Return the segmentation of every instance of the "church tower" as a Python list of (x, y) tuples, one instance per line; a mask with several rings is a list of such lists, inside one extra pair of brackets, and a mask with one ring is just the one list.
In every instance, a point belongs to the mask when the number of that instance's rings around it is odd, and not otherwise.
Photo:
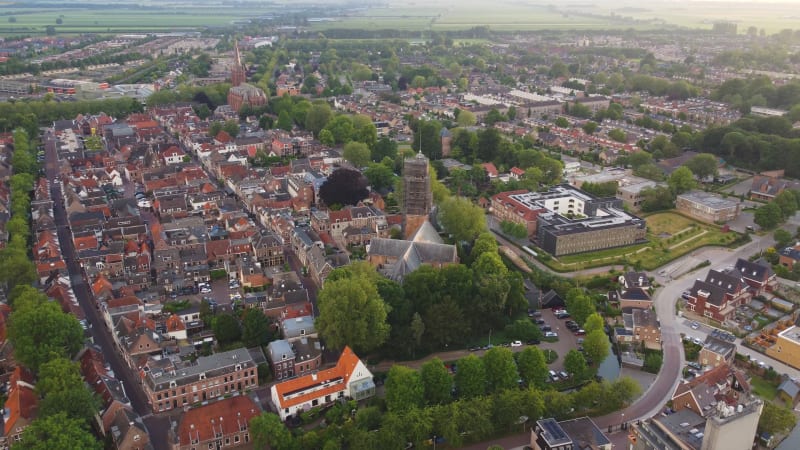
[(242, 64), (241, 57), (238, 45), (238, 41), (234, 41), (234, 61), (233, 66), (231, 70), (231, 83), (233, 87), (239, 86), (246, 81), (246, 75), (244, 65)]
[(429, 160), (420, 152), (414, 157), (405, 159), (403, 170), (403, 197), (402, 210), (404, 218), (404, 234), (407, 238), (413, 235), (428, 218), (432, 209), (432, 198), (431, 183), (429, 171)]

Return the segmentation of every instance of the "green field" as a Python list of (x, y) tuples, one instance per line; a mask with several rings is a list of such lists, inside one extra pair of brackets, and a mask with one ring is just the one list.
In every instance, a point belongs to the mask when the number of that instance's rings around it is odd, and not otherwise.
[[(564, 272), (611, 265), (634, 265), (638, 262), (644, 270), (653, 270), (677, 258), (704, 246), (713, 245), (726, 246), (738, 239), (739, 234), (734, 232), (722, 233), (719, 227), (698, 222), (676, 213), (666, 212), (646, 216), (648, 242), (632, 246), (564, 256), (543, 261), (547, 265), (554, 270)], [(662, 237), (665, 233), (670, 237)]]

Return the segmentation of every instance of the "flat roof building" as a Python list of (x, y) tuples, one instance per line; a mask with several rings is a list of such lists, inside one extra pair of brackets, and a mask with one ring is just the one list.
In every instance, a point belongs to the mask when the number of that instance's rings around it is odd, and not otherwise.
[(677, 196), (676, 203), (676, 209), (681, 212), (701, 221), (711, 223), (728, 222), (736, 219), (741, 211), (741, 202), (734, 200), (724, 198), (710, 193), (699, 191), (692, 191)]

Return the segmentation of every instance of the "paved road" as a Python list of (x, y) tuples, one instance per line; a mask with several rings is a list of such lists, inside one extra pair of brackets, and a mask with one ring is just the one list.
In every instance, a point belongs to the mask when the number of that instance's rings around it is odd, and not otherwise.
[[(636, 401), (624, 410), (593, 419), (601, 429), (605, 430), (610, 426), (618, 429), (620, 424), (650, 417), (658, 413), (670, 398), (681, 378), (681, 370), (685, 362), (680, 334), (688, 329), (695, 333), (688, 333), (701, 338), (701, 334), (684, 324), (685, 320), (676, 316), (675, 305), (682, 292), (691, 287), (695, 278), (701, 276), (707, 269), (678, 275), (673, 279), (669, 274), (655, 275), (656, 282), (663, 286), (655, 292), (654, 299), (657, 314), (661, 323), (664, 363), (656, 379)], [(711, 262), (711, 268), (723, 268), (734, 265), (738, 257), (746, 258), (773, 243), (771, 235), (754, 236), (751, 242), (735, 250), (712, 248), (702, 249), (687, 257), (700, 257)], [(480, 443), (464, 448), (475, 450), (482, 450), (491, 445), (496, 444), (506, 448), (514, 448), (529, 444), (529, 433), (522, 433), (493, 441)], [(765, 360), (781, 372), (778, 362), (759, 354), (759, 360)], [(510, 247), (525, 257), (519, 250), (500, 236), (496, 236), (499, 242)], [(797, 372), (787, 366), (785, 373)], [(748, 349), (740, 348), (740, 352), (747, 354)], [(793, 223), (785, 225), (790, 228)]]
[(65, 259), (75, 295), (86, 316), (86, 320), (92, 325), (91, 330), (94, 343), (99, 346), (105, 359), (109, 364), (116, 377), (122, 384), (134, 410), (145, 420), (151, 435), (151, 441), (157, 450), (167, 450), (168, 419), (150, 415), (151, 411), (138, 378), (125, 364), (116, 348), (112, 337), (90, 293), (88, 284), (77, 258), (64, 207), (61, 183), (55, 181), (58, 171), (58, 164), (55, 138), (48, 132), (44, 137), (46, 152), (46, 161), (45, 168), (47, 176), (51, 183), (50, 191), (54, 204), (54, 216), (63, 258)]

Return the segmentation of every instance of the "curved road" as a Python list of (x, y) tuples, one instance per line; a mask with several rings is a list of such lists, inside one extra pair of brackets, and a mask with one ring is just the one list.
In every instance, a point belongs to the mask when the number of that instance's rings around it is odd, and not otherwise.
[[(654, 299), (657, 315), (661, 324), (663, 352), (663, 365), (654, 381), (636, 401), (624, 410), (592, 419), (603, 431), (609, 427), (617, 428), (624, 422), (630, 422), (651, 417), (659, 412), (670, 398), (681, 378), (681, 370), (685, 361), (680, 334), (683, 330), (675, 311), (675, 303), (682, 293), (693, 285), (695, 271), (681, 275), (674, 279), (668, 276), (655, 275), (655, 281), (662, 286), (655, 292)], [(704, 248), (682, 258), (700, 256), (709, 260), (712, 268), (722, 268), (734, 265), (738, 258), (746, 258), (773, 241), (771, 235), (758, 236), (752, 235), (752, 241), (734, 250), (722, 248)], [(530, 434), (522, 433), (494, 441), (484, 442), (463, 448), (473, 450), (482, 450), (491, 445), (496, 444), (508, 449), (530, 444)], [(515, 246), (500, 236), (496, 236), (499, 243), (509, 247), (527, 261), (531, 260)], [(598, 273), (595, 270), (609, 268), (597, 268), (573, 273), (578, 274)], [(666, 266), (676, 265), (675, 260)]]

